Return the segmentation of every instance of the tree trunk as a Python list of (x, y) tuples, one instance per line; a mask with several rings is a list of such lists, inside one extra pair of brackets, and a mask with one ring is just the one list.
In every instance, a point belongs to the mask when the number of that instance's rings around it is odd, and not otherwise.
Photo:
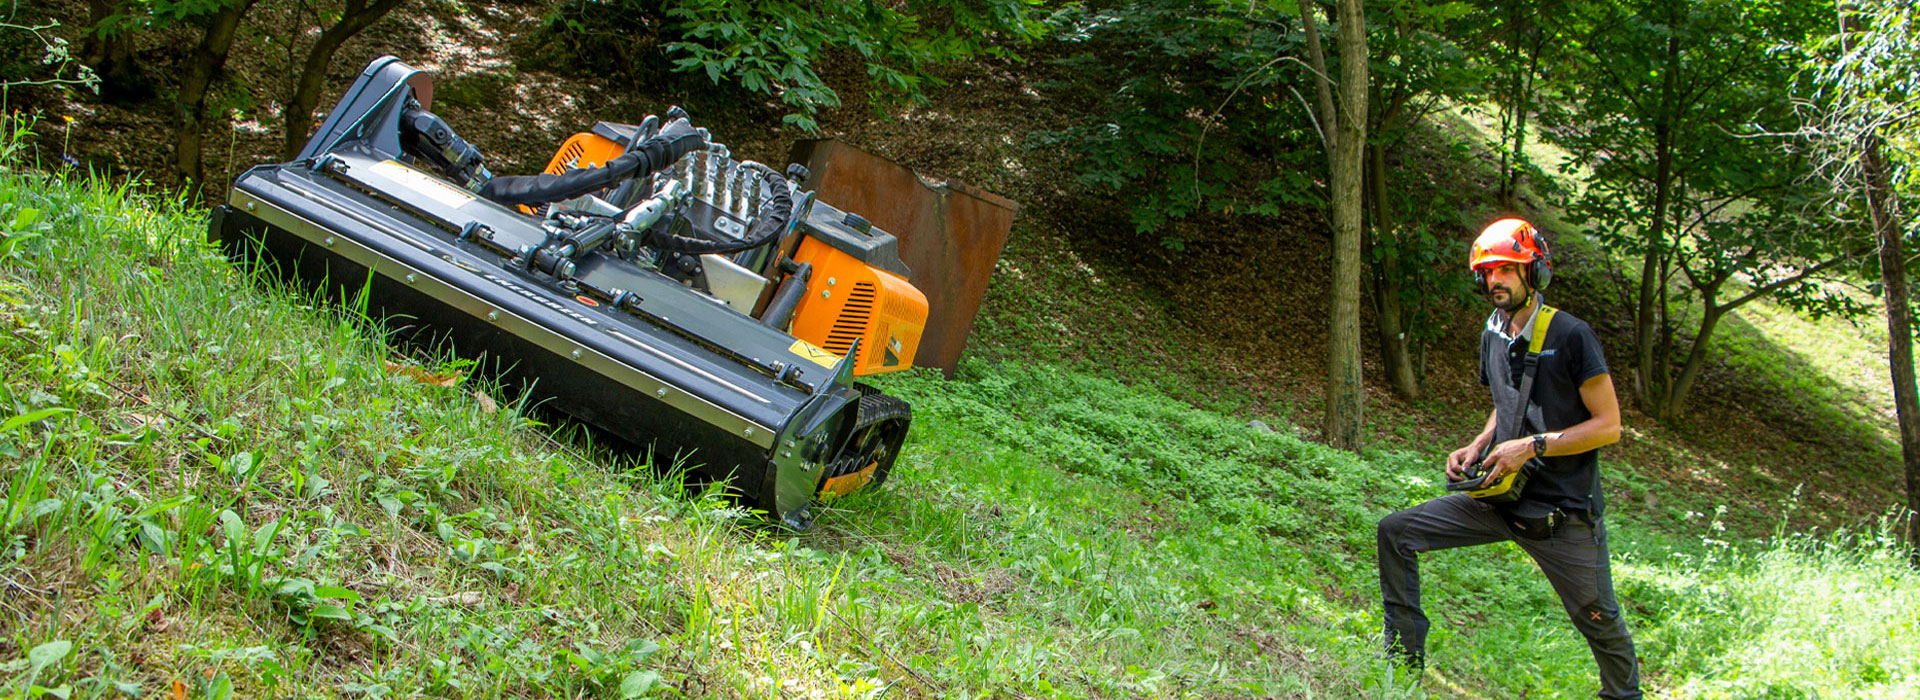
[(1906, 275), (1901, 223), (1896, 220), (1891, 201), (1893, 195), (1889, 180), (1889, 169), (1881, 154), (1879, 136), (1871, 132), (1864, 137), (1861, 168), (1867, 181), (1866, 196), (1879, 247), (1883, 291), (1888, 322), (1890, 365), (1902, 453), (1909, 512), (1908, 531), (1912, 546), (1912, 564), (1920, 567), (1920, 523), (1913, 515), (1920, 512), (1920, 396), (1916, 396), (1916, 381), (1911, 320), (1910, 292)]
[(1669, 37), (1667, 44), (1668, 62), (1664, 72), (1658, 119), (1655, 129), (1656, 164), (1654, 205), (1649, 220), (1652, 227), (1643, 259), (1636, 323), (1636, 398), (1642, 409), (1657, 419), (1664, 418), (1665, 409), (1662, 364), (1666, 363), (1666, 357), (1655, 357), (1656, 333), (1660, 325), (1656, 312), (1664, 314), (1664, 308), (1659, 308), (1668, 206), (1671, 197), (1674, 142), (1673, 124), (1676, 118), (1671, 108), (1677, 98), (1680, 45), (1678, 37)]
[(348, 0), (345, 9), (338, 22), (323, 31), (309, 51), (293, 92), (289, 97), (284, 114), (285, 130), (282, 158), (289, 161), (297, 156), (304, 144), (311, 127), (313, 112), (325, 84), (326, 71), (335, 53), (345, 42), (383, 17), (398, 5), (402, 0), (376, 0), (370, 5), (364, 0)]
[(1706, 296), (1705, 307), (1700, 326), (1678, 379), (1673, 382), (1665, 400), (1666, 407), (1665, 414), (1669, 417), (1677, 417), (1683, 413), (1687, 395), (1707, 354), (1710, 338), (1718, 323), (1734, 306), (1716, 306), (1711, 293), (1703, 292)]
[(1359, 310), (1363, 197), (1362, 172), (1367, 118), (1368, 54), (1366, 30), (1361, 0), (1338, 0), (1338, 40), (1341, 60), (1337, 127), (1332, 162), (1333, 258), (1328, 365), (1329, 380), (1324, 431), (1330, 445), (1354, 451), (1361, 446), (1364, 400), (1360, 345)]
[(1502, 175), (1501, 194), (1503, 206), (1512, 211), (1519, 211), (1518, 185), (1522, 164), (1526, 161), (1524, 150), (1525, 133), (1530, 105), (1528, 98), (1533, 92), (1533, 77), (1537, 74), (1540, 46), (1537, 39), (1530, 48), (1526, 67), (1517, 80), (1519, 86), (1512, 104), (1514, 129), (1511, 144), (1512, 162)]
[(1500, 100), (1506, 110), (1501, 126), (1499, 178), (1497, 197), (1502, 209), (1510, 211), (1518, 210), (1515, 190), (1515, 179), (1510, 175), (1517, 169), (1520, 152), (1522, 122), (1525, 112), (1521, 105), (1524, 100), (1524, 83), (1520, 68), (1522, 40), (1521, 29), (1522, 3), (1517, 0), (1509, 0), (1507, 21), (1508, 39), (1507, 74), (1504, 87), (1505, 93)]
[(1389, 206), (1385, 169), (1385, 147), (1381, 145), (1368, 146), (1370, 161), (1365, 176), (1370, 185), (1373, 215), (1374, 247), (1379, 252), (1375, 280), (1376, 325), (1381, 349), (1392, 385), (1402, 397), (1411, 400), (1420, 398), (1420, 391), (1405, 330), (1400, 269), (1395, 226)]
[(127, 0), (88, 0), (88, 28), (81, 55), (83, 63), (92, 68), (102, 81), (102, 94), (112, 99), (140, 99), (146, 95), (146, 87), (137, 71), (137, 62), (134, 58), (134, 32), (129, 30), (116, 32), (111, 36), (102, 35), (103, 23), (123, 12)]
[(209, 18), (199, 43), (189, 56), (179, 90), (178, 105), (181, 110), (181, 117), (176, 138), (175, 171), (189, 188), (197, 190), (203, 183), (202, 142), (206, 119), (206, 100), (215, 79), (222, 70), (242, 19), (256, 0), (232, 0)]
[(1318, 102), (1320, 130), (1325, 147), (1331, 159), (1337, 138), (1336, 131), (1337, 112), (1333, 101), (1330, 76), (1318, 28), (1317, 13), (1311, 0), (1297, 0), (1308, 45), (1310, 65), (1316, 73), (1315, 82)]

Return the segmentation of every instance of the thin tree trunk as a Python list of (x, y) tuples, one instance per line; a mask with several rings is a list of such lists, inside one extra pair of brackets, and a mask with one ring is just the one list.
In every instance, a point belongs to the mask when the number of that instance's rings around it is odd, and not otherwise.
[[(1881, 140), (1876, 127), (1870, 125), (1857, 138), (1866, 200), (1877, 243), (1888, 326), (1889, 362), (1898, 425), (1907, 499), (1907, 526), (1910, 566), (1920, 568), (1920, 399), (1916, 387), (1910, 289), (1905, 268), (1906, 252), (1902, 235), (1902, 224), (1894, 207), (1896, 202), (1890, 181), (1890, 170), (1880, 150)], [(1858, 5), (1847, 3), (1838, 8), (1838, 30), (1842, 50), (1848, 52), (1854, 49), (1852, 23), (1860, 21)]]
[[(1728, 277), (1723, 275), (1697, 286), (1702, 295), (1703, 315), (1699, 330), (1692, 344), (1686, 361), (1682, 366), (1677, 380), (1670, 383), (1665, 399), (1669, 417), (1678, 417), (1684, 413), (1688, 394), (1710, 349), (1710, 340), (1718, 322), (1731, 312), (1778, 289), (1806, 280), (1830, 268), (1855, 261), (1862, 253), (1846, 253), (1802, 268), (1799, 272), (1750, 289), (1747, 293), (1723, 304), (1716, 300)], [(1673, 328), (1669, 324), (1666, 337), (1662, 343), (1662, 357), (1674, 347)]]
[(1507, 149), (1508, 135), (1514, 130), (1516, 117), (1521, 112), (1516, 106), (1520, 100), (1521, 82), (1519, 74), (1521, 1), (1510, 0), (1507, 8), (1508, 52), (1507, 66), (1510, 73), (1506, 77), (1502, 102), (1506, 109), (1501, 124), (1499, 178), (1497, 197), (1503, 209), (1514, 209), (1513, 202), (1515, 198), (1509, 188), (1509, 179), (1507, 175), (1517, 159), (1517, 153)]
[(1710, 339), (1719, 321), (1732, 309), (1734, 305), (1716, 306), (1711, 292), (1702, 292), (1706, 296), (1701, 324), (1678, 379), (1672, 383), (1666, 402), (1668, 416), (1677, 417), (1684, 412), (1686, 398), (1706, 357)]
[(1360, 278), (1363, 265), (1359, 251), (1363, 232), (1363, 153), (1367, 120), (1368, 55), (1366, 31), (1361, 0), (1339, 0), (1337, 4), (1341, 72), (1337, 134), (1332, 157), (1333, 261), (1328, 364), (1329, 382), (1326, 410), (1325, 433), (1331, 445), (1354, 451), (1361, 446), (1364, 400), (1360, 346), (1359, 309)]
[[(1659, 268), (1655, 316), (1658, 321), (1659, 335), (1655, 345), (1653, 383), (1657, 390), (1656, 404), (1658, 408), (1655, 415), (1664, 419), (1672, 413), (1672, 365), (1679, 322), (1675, 320), (1670, 302), (1672, 287), (1670, 283), (1672, 259), (1670, 255), (1663, 255)], [(1668, 222), (1677, 242), (1679, 236), (1679, 222)]]
[(1526, 69), (1520, 76), (1518, 89), (1514, 103), (1514, 130), (1511, 150), (1513, 161), (1504, 171), (1501, 192), (1503, 205), (1510, 210), (1519, 211), (1519, 203), (1517, 190), (1524, 156), (1524, 142), (1530, 104), (1528, 98), (1532, 91), (1533, 79), (1538, 70), (1538, 61), (1541, 48), (1537, 39), (1530, 48)]
[(200, 41), (191, 54), (187, 63), (187, 72), (182, 80), (178, 100), (181, 111), (181, 119), (176, 138), (175, 171), (190, 188), (198, 189), (204, 183), (204, 169), (202, 161), (202, 143), (206, 121), (205, 104), (213, 82), (223, 68), (242, 19), (256, 0), (233, 0), (210, 18)]
[(1679, 68), (1680, 45), (1678, 37), (1669, 37), (1667, 44), (1668, 59), (1662, 80), (1661, 111), (1655, 129), (1656, 166), (1654, 207), (1649, 218), (1652, 228), (1644, 255), (1636, 321), (1636, 398), (1642, 409), (1657, 418), (1663, 418), (1665, 406), (1662, 401), (1664, 390), (1661, 368), (1665, 358), (1657, 358), (1655, 353), (1656, 335), (1659, 323), (1656, 311), (1663, 312), (1658, 306), (1662, 284), (1661, 269), (1664, 256), (1668, 206), (1671, 193), (1674, 143), (1673, 124), (1676, 117), (1670, 108), (1676, 100), (1677, 77)]
[(1337, 112), (1335, 108), (1325, 54), (1318, 27), (1318, 14), (1314, 8), (1313, 0), (1297, 0), (1308, 45), (1310, 63), (1316, 74), (1315, 80), (1320, 118), (1320, 127), (1323, 143), (1331, 158), (1337, 138), (1336, 132)]
[(1920, 567), (1920, 523), (1912, 515), (1920, 512), (1920, 398), (1917, 394), (1911, 319), (1910, 292), (1906, 272), (1901, 226), (1891, 205), (1892, 195), (1888, 166), (1881, 153), (1878, 135), (1870, 132), (1864, 139), (1861, 167), (1867, 182), (1866, 195), (1879, 247), (1883, 291), (1888, 322), (1890, 366), (1900, 437), (1910, 520), (1908, 526), (1913, 564)]
[(284, 115), (285, 131), (282, 158), (288, 160), (295, 158), (305, 143), (311, 124), (313, 113), (325, 83), (326, 71), (335, 53), (347, 41), (393, 10), (403, 0), (376, 0), (370, 5), (364, 0), (348, 0), (339, 21), (321, 33), (309, 51), (292, 95), (288, 99)]
[(1370, 162), (1365, 176), (1370, 185), (1373, 216), (1374, 245), (1379, 252), (1375, 281), (1376, 326), (1382, 353), (1392, 385), (1401, 396), (1410, 400), (1419, 399), (1420, 391), (1405, 331), (1400, 269), (1394, 221), (1390, 210), (1385, 172), (1385, 146), (1376, 144), (1368, 147)]

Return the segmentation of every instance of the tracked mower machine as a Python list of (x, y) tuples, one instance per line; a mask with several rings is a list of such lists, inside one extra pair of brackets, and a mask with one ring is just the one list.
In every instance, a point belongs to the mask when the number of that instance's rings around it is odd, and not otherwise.
[(857, 376), (908, 369), (927, 319), (927, 301), (909, 282), (892, 236), (796, 187), (804, 173), (735, 159), (677, 109), (634, 125), (603, 122), (565, 142), (544, 175), (494, 178), (480, 153), (431, 112), (430, 77), (390, 56), (362, 72), (295, 162), (256, 167), (235, 180), (226, 204), (214, 210), (210, 231), (239, 261), (259, 261), (334, 296), (358, 296), (397, 333), (449, 340), (460, 355), (478, 358), (543, 404), (651, 450), (657, 463), (677, 458), (709, 477), (730, 479), (735, 489), (783, 523), (805, 528), (815, 499), (883, 482), (908, 432), (909, 406), (854, 380)]

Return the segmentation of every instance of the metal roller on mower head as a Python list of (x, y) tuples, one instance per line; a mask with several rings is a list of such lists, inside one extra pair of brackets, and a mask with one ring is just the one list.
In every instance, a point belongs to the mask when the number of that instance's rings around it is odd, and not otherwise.
[(398, 334), (425, 342), (451, 341), (453, 349), (531, 394), (532, 399), (668, 459), (681, 459), (703, 477), (729, 480), (736, 491), (789, 527), (808, 527), (815, 498), (884, 482), (909, 428), (908, 405), (853, 380), (855, 376), (908, 369), (927, 317), (927, 299), (909, 283), (893, 236), (796, 188), (785, 174), (751, 161), (736, 161), (675, 109), (636, 125), (602, 123), (568, 140), (541, 177), (493, 178), (481, 154), (430, 111), (432, 83), (423, 72), (385, 56), (365, 69), (294, 162), (252, 168), (235, 181), (226, 204), (215, 209), (209, 231), (239, 262), (258, 262), (336, 299), (365, 294), (370, 312)]

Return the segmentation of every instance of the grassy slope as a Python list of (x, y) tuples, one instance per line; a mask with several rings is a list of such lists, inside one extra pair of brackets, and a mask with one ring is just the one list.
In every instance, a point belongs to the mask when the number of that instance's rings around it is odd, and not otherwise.
[[(79, 697), (164, 693), (177, 680), (189, 696), (325, 696), (622, 697), (626, 689), (683, 697), (1057, 696), (1393, 696), (1369, 650), (1377, 625), (1369, 532), (1380, 513), (1437, 494), (1431, 453), (1375, 451), (1356, 458), (1235, 417), (1251, 397), (1209, 394), (1214, 411), (1050, 363), (971, 363), (956, 383), (918, 374), (885, 382), (917, 406), (916, 435), (890, 488), (839, 503), (810, 534), (788, 537), (743, 524), (737, 513), (575, 442), (558, 442), (483, 386), (435, 387), (383, 367), (393, 353), (340, 315), (250, 284), (203, 245), (197, 215), (99, 183), (10, 172), (0, 182), (0, 223), (11, 222), (0, 346), (0, 414), (73, 409), (0, 431), (6, 505), (0, 565), (0, 694), (68, 684)], [(1920, 681), (1919, 580), (1872, 538), (1840, 548), (1793, 537), (1772, 548), (1732, 547), (1708, 517), (1668, 525), (1628, 519), (1615, 532), (1619, 579), (1654, 686), (1675, 697), (1897, 697)], [(1429, 692), (1467, 697), (1574, 696), (1591, 691), (1591, 661), (1519, 551), (1502, 546), (1428, 557), (1429, 603), (1437, 618)], [(1051, 264), (1044, 238), (1008, 255), (1042, 295), (996, 286), (993, 324), (1046, 324), (1059, 305), (1138, 302), (1079, 266)], [(1072, 348), (1044, 353), (1066, 365)], [(28, 226), (25, 208), (50, 220)]]

